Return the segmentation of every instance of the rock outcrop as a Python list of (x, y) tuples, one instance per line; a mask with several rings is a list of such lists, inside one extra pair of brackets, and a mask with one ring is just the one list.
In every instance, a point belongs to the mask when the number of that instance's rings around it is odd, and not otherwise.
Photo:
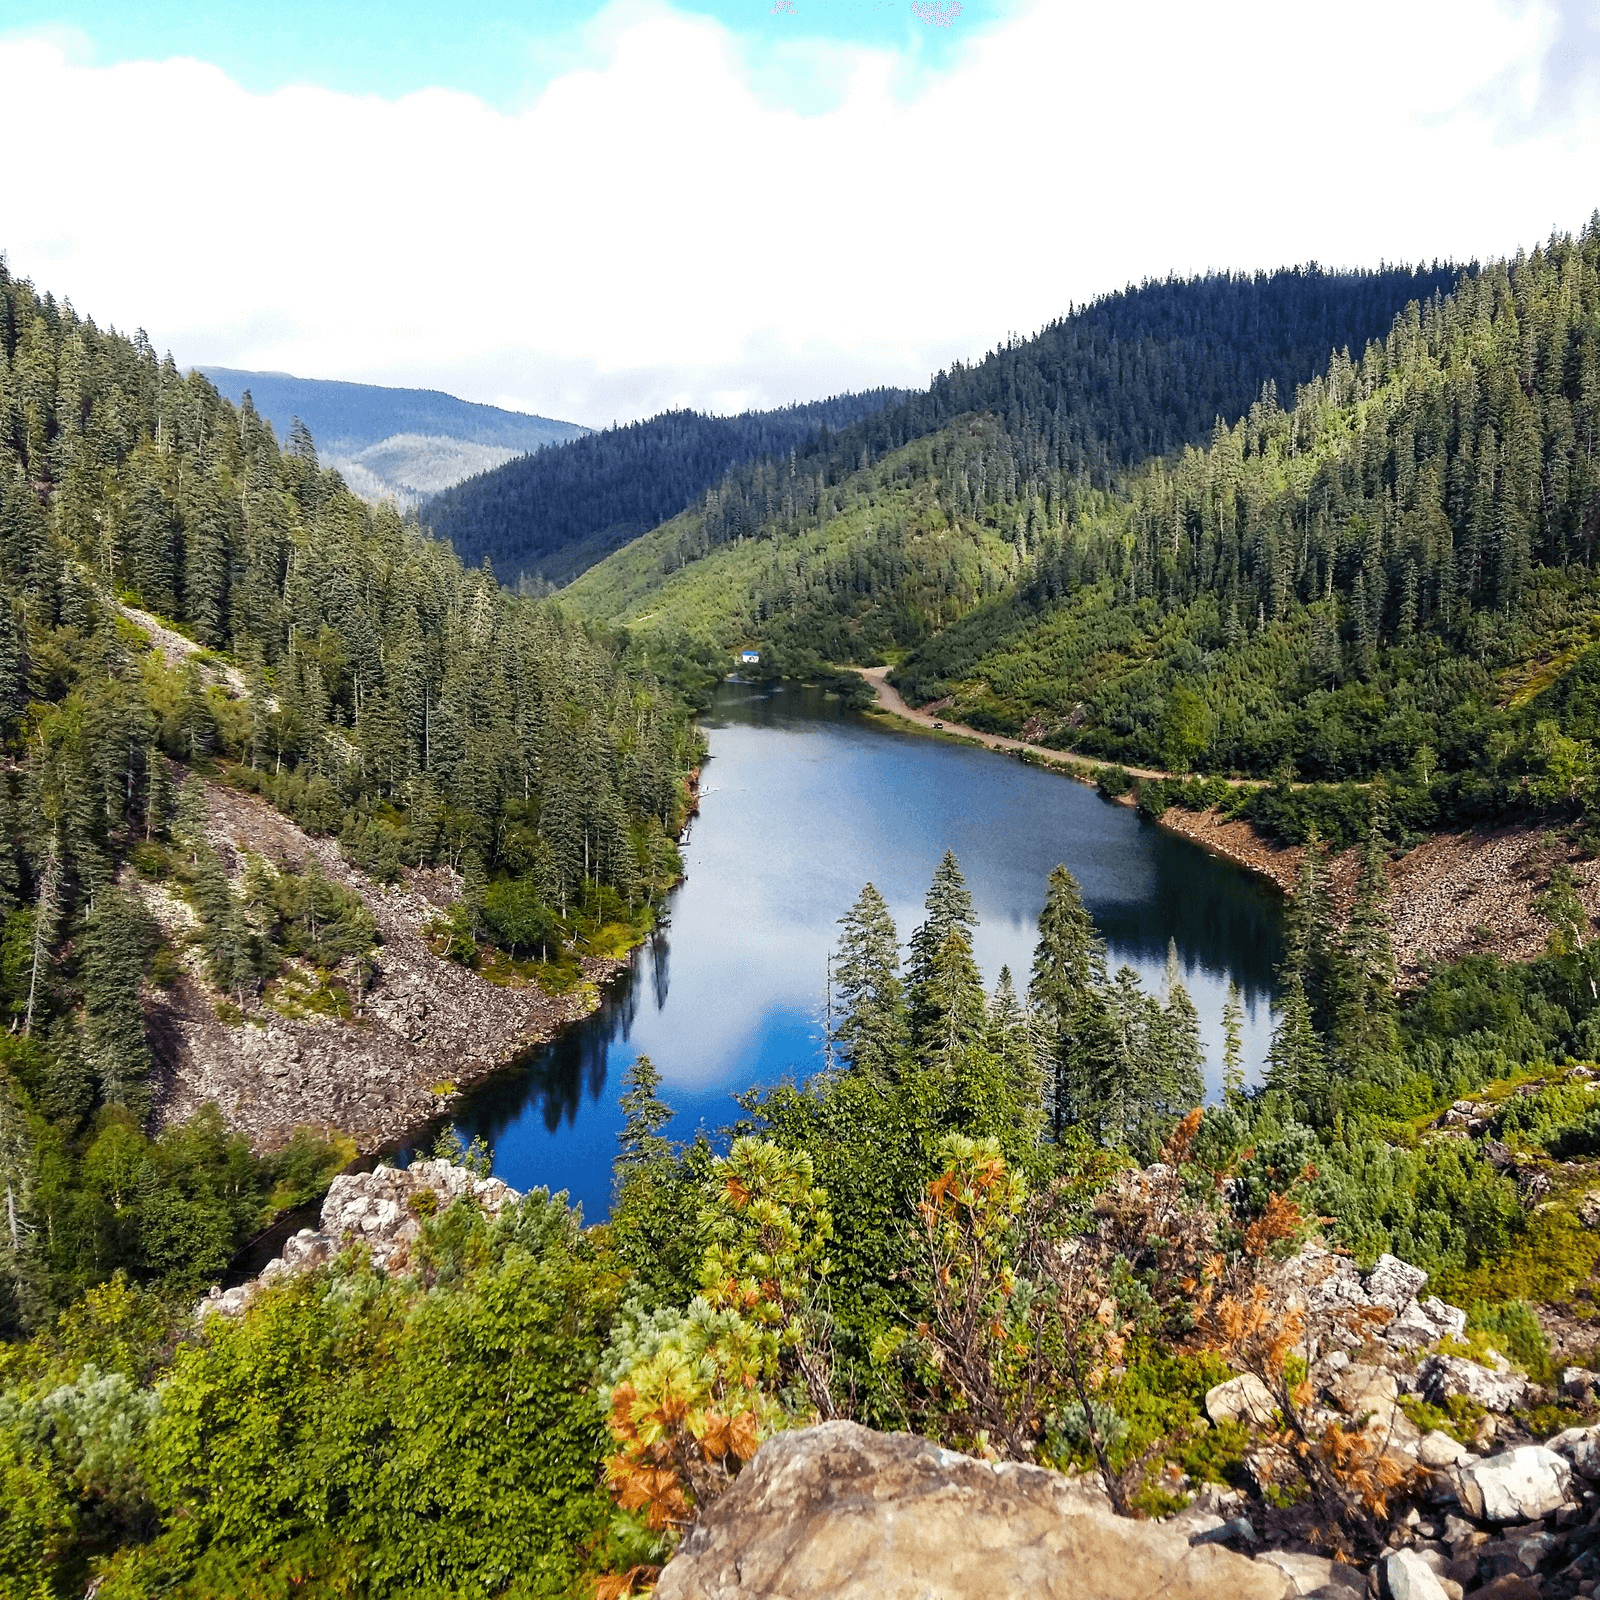
[(1298, 1591), (1282, 1568), (1248, 1559), (1216, 1544), (1192, 1545), (1178, 1530), (1117, 1518), (1094, 1494), (1059, 1474), (1035, 1467), (980, 1462), (911, 1435), (883, 1435), (848, 1422), (834, 1422), (769, 1439), (733, 1486), (715, 1502), (660, 1577), (656, 1600), (1011, 1600), (1255, 1600), (1276, 1600)]
[(352, 1245), (365, 1245), (375, 1266), (390, 1273), (404, 1270), (425, 1218), (466, 1197), (491, 1216), (521, 1200), (521, 1194), (498, 1179), (481, 1177), (446, 1160), (419, 1161), (404, 1169), (381, 1164), (370, 1172), (336, 1176), (323, 1203), (318, 1230), (304, 1229), (286, 1240), (281, 1255), (269, 1262), (256, 1278), (226, 1290), (215, 1286), (197, 1307), (198, 1313), (238, 1314), (260, 1288), (288, 1274), (310, 1270)]
[[(505, 988), (432, 952), (427, 928), (459, 893), (459, 881), (444, 867), (403, 873), (403, 882), (385, 888), (351, 867), (331, 838), (313, 838), (263, 801), (220, 783), (207, 782), (207, 836), (231, 874), (240, 873), (246, 851), (298, 872), (314, 862), (328, 878), (361, 896), (383, 940), (376, 952), (377, 969), (358, 1018), (295, 1014), (257, 1002), (243, 1018), (222, 1008), (197, 956), (184, 959), (177, 981), (147, 998), (151, 1036), (157, 1058), (157, 1113), (163, 1122), (182, 1122), (207, 1102), (216, 1102), (227, 1122), (263, 1150), (280, 1149), (299, 1125), (327, 1128), (349, 1135), (363, 1154), (382, 1150), (447, 1112), (461, 1091), (594, 1009), (600, 986), (622, 971), (623, 961), (585, 957), (582, 983), (566, 994), (549, 995), (535, 983)], [(191, 908), (156, 884), (136, 886), (156, 920), (180, 948), (194, 923)]]

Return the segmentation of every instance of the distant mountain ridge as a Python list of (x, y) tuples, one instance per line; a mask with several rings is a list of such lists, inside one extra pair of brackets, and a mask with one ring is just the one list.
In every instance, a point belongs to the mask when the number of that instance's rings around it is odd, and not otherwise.
[(500, 580), (513, 584), (525, 577), (560, 585), (680, 512), (731, 469), (749, 461), (813, 449), (818, 442), (905, 398), (905, 390), (885, 388), (723, 418), (685, 409), (593, 433), (566, 449), (518, 459), (469, 479), (428, 502), (422, 519), (438, 537), (448, 539), (469, 566), (488, 558)]
[(1296, 389), (1329, 366), (1330, 355), (1383, 338), (1408, 302), (1428, 303), (1455, 288), (1463, 268), (1438, 263), (1330, 273), (1317, 266), (1151, 280), (1076, 308), (1029, 339), (1011, 339), (974, 363), (955, 363), (922, 390), (797, 448), (794, 457), (738, 464), (679, 515), (576, 578), (565, 598), (584, 615), (712, 642), (718, 651), (759, 644), (764, 664), (805, 675), (837, 662), (894, 660), (1013, 586), (1047, 539), (1058, 539), (1142, 462), (1177, 463), (1268, 395), (1291, 403)]
[(583, 437), (591, 431), (580, 425), (464, 400), (437, 390), (397, 388), (337, 380), (307, 379), (280, 372), (204, 367), (198, 370), (236, 405), (247, 390), (258, 413), (271, 423), (280, 441), (286, 441), (296, 418), (310, 430), (324, 463), (340, 471), (355, 492), (371, 502), (392, 497), (405, 509), (457, 482), (528, 453)]

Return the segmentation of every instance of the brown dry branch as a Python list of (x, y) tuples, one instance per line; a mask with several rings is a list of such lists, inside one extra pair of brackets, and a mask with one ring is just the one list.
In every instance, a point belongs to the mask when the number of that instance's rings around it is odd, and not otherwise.
[(1417, 1469), (1391, 1453), (1393, 1415), (1387, 1429), (1349, 1430), (1335, 1420), (1318, 1427), (1311, 1417), (1312, 1389), (1305, 1376), (1320, 1355), (1338, 1343), (1358, 1343), (1391, 1315), (1385, 1309), (1343, 1304), (1316, 1294), (1321, 1279), (1333, 1270), (1333, 1258), (1286, 1253), (1307, 1229), (1307, 1221), (1293, 1201), (1278, 1194), (1245, 1233), (1240, 1251), (1212, 1279), (1196, 1286), (1197, 1327), (1202, 1343), (1224, 1355), (1236, 1368), (1257, 1378), (1272, 1396), (1283, 1425), (1263, 1436), (1298, 1472), (1322, 1517), (1342, 1534), (1330, 1542), (1343, 1546), (1347, 1539), (1373, 1550), (1381, 1544), (1381, 1524), (1387, 1521), (1397, 1492), (1413, 1487)]

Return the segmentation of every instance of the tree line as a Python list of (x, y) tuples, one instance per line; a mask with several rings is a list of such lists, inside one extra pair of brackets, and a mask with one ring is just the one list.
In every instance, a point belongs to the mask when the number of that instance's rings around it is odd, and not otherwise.
[(1537, 799), (1580, 800), (1594, 779), (1590, 640), (1595, 543), (1600, 529), (1600, 217), (1578, 237), (1558, 236), (1529, 255), (1491, 264), (1450, 294), (1410, 305), (1357, 362), (1339, 358), (1284, 410), (1266, 394), (1232, 427), (1217, 426), (1209, 447), (1133, 473), (1117, 496), (1085, 507), (1044, 542), (1011, 591), (916, 650), (898, 676), (914, 699), (955, 693), (981, 724), (1011, 728), (1033, 718), (1045, 737), (1109, 757), (1269, 775), (1289, 762), (1304, 777), (1334, 780), (1383, 772), (1445, 786), (1457, 814), (1493, 809), (1530, 790)]

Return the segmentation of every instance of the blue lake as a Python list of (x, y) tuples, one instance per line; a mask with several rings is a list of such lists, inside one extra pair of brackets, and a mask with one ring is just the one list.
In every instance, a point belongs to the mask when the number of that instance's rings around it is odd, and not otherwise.
[(1170, 939), (1203, 1023), (1212, 1093), (1220, 1079), (1222, 1010), (1231, 978), (1245, 1001), (1245, 1062), (1259, 1070), (1270, 1040), (1273, 970), (1281, 951), (1280, 900), (1274, 890), (1076, 782), (991, 751), (885, 729), (813, 691), (727, 683), (702, 721), (712, 755), (703, 772), (701, 810), (685, 841), (686, 879), (672, 896), (661, 932), (639, 952), (598, 1013), (475, 1091), (456, 1118), (464, 1137), (482, 1134), (494, 1148), (494, 1172), (517, 1188), (566, 1189), (592, 1222), (607, 1214), (623, 1074), (638, 1054), (647, 1052), (660, 1071), (677, 1138), (723, 1127), (738, 1112), (730, 1096), (753, 1085), (803, 1078), (822, 1068), (826, 969), (840, 918), (869, 879), (884, 893), (905, 943), (921, 917), (923, 895), (944, 849), (955, 849), (980, 916), (975, 952), (991, 989), (1003, 964), (1024, 991), (1048, 872), (1060, 861), (1074, 873), (1109, 948), (1109, 968), (1127, 963), (1158, 989)]

